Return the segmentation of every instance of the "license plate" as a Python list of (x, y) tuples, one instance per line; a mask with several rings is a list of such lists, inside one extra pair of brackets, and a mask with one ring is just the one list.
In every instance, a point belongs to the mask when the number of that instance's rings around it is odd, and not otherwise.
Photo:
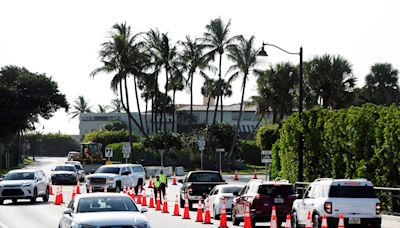
[(361, 224), (361, 219), (359, 218), (349, 218), (349, 224)]
[(284, 203), (284, 199), (282, 198), (274, 198), (274, 203)]

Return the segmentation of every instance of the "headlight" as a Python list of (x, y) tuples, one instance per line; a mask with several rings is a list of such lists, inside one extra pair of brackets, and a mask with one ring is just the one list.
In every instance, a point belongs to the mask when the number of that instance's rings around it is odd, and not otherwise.
[(114, 179), (112, 178), (106, 178), (106, 182), (109, 183), (113, 183), (114, 181)]
[(26, 187), (31, 186), (31, 183), (27, 182), (29, 183), (24, 183), (23, 182), (22, 187)]
[(147, 222), (143, 222), (145, 223), (141, 223), (134, 226), (137, 228), (148, 228), (149, 227)]

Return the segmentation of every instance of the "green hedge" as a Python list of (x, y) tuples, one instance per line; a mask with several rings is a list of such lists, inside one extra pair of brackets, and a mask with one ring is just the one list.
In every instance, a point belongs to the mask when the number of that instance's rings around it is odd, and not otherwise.
[(260, 150), (271, 150), (273, 145), (277, 140), (279, 136), (279, 125), (277, 124), (271, 124), (267, 125), (262, 125), (259, 129), (256, 136), (256, 143)]
[[(139, 142), (134, 142), (136, 143), (132, 143), (134, 156), (137, 161), (143, 165), (159, 165), (159, 155), (153, 150), (152, 149), (143, 147), (141, 143)], [(112, 143), (114, 144), (109, 144), (105, 147), (114, 149), (113, 150), (113, 156), (110, 160), (124, 163), (125, 159), (123, 158), (122, 149), (123, 143)]]
[(237, 148), (236, 153), (237, 158), (243, 159), (248, 165), (254, 165), (259, 166), (264, 164), (262, 163), (261, 162), (261, 152), (260, 148), (256, 145), (256, 141), (254, 140), (249, 141), (239, 140), (237, 144)]
[[(127, 130), (110, 131), (106, 130), (98, 130), (86, 134), (84, 135), (83, 142), (87, 142), (92, 141), (92, 142), (101, 143), (105, 146), (109, 144), (123, 142), (129, 142), (129, 131)], [(133, 137), (132, 141), (134, 142), (138, 142), (139, 137), (137, 135), (133, 135)]]
[(61, 134), (57, 133), (50, 133), (46, 134), (27, 134), (26, 137), (27, 140), (30, 144), (30, 148), (29, 155), (35, 154), (37, 156), (66, 156), (70, 150), (71, 151), (75, 150), (79, 151), (79, 143), (74, 140), (70, 135)]

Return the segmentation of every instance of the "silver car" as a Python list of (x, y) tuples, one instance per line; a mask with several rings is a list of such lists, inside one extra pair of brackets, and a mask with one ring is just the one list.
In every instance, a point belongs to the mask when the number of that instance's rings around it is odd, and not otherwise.
[(72, 200), (70, 202), (68, 206), (59, 222), (59, 228), (83, 228), (120, 227), (150, 228), (147, 218), (142, 213), (146, 212), (148, 208), (137, 206), (133, 200), (128, 196), (123, 194), (109, 193), (94, 193), (90, 194), (84, 194), (78, 195)]

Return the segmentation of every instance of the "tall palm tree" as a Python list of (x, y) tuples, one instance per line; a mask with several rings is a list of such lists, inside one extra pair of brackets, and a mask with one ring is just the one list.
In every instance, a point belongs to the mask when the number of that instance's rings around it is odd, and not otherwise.
[(250, 137), (250, 136), (254, 134), (254, 133), (258, 128), (262, 121), (264, 120), (266, 112), (269, 110), (269, 105), (266, 99), (258, 95), (254, 96), (252, 96), (250, 97), (250, 101), (245, 105), (248, 106), (256, 106), (256, 116), (259, 115), (260, 117), (260, 118), (256, 125), (252, 130), (253, 131), (249, 133), (245, 139), (247, 141)]
[(97, 107), (97, 113), (106, 113), (108, 108), (110, 107), (106, 105), (104, 105), (98, 104)]
[(215, 98), (216, 85), (215, 80), (214, 80), (206, 75), (206, 74), (203, 73), (201, 74), (204, 79), (204, 83), (202, 87), (201, 88), (201, 93), (203, 96), (208, 98), (207, 103), (206, 115), (206, 119), (205, 123), (207, 127), (208, 125), (208, 118), (210, 103), (211, 99)]
[(242, 91), (240, 107), (239, 112), (239, 116), (235, 132), (228, 156), (231, 157), (233, 153), (234, 148), (237, 137), (241, 119), (244, 102), (244, 98), (246, 86), (246, 84), (249, 74), (253, 69), (257, 63), (257, 51), (254, 47), (254, 36), (251, 36), (248, 40), (243, 37), (239, 37), (239, 44), (236, 46), (230, 46), (228, 49), (228, 58), (234, 63), (229, 69), (229, 71), (234, 71), (232, 78), (238, 77), (241, 74), (243, 78), (242, 83)]
[(121, 112), (121, 111), (123, 108), (121, 102), (121, 100), (117, 98), (116, 98), (112, 100), (111, 103), (110, 108), (112, 109), (111, 112), (117, 112), (117, 113)]
[(89, 105), (87, 100), (81, 95), (82, 96), (78, 96), (74, 101), (72, 107), (73, 110), (70, 113), (69, 111), (69, 115), (72, 115), (71, 118), (72, 119), (83, 113), (89, 113), (93, 112), (91, 110), (92, 107), (90, 106)]
[[(222, 80), (222, 57), (225, 51), (229, 48), (235, 45), (235, 41), (239, 36), (229, 37), (231, 23), (230, 19), (226, 25), (221, 18), (215, 18), (217, 19), (212, 19), (208, 25), (206, 25), (206, 30), (203, 40), (204, 44), (207, 48), (211, 49), (207, 54), (211, 60), (214, 60), (216, 55), (219, 55), (218, 80)], [(214, 115), (216, 116), (219, 102), (219, 99), (221, 99), (221, 123), (223, 120), (223, 100), (221, 91), (218, 93), (221, 94), (217, 97)], [(221, 87), (218, 88), (221, 90)]]
[(178, 65), (175, 65), (171, 71), (171, 75), (169, 85), (169, 90), (171, 90), (173, 91), (172, 102), (172, 132), (176, 131), (175, 130), (175, 99), (176, 91), (181, 91), (185, 88), (187, 80), (183, 75), (183, 70), (181, 67), (180, 69)]

